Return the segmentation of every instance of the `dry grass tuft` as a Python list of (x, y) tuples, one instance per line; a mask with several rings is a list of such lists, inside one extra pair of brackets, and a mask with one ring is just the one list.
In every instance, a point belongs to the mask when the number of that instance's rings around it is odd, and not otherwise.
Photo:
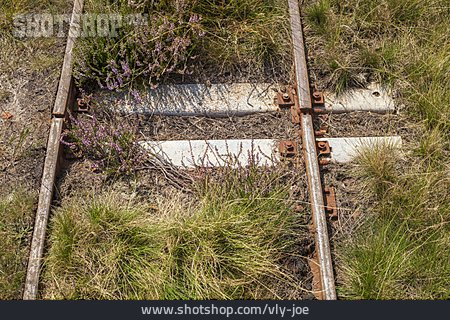
[[(52, 219), (49, 254), (45, 263), (44, 298), (57, 299), (244, 299), (289, 297), (289, 291), (300, 291), (301, 281), (282, 264), (283, 259), (301, 259), (296, 248), (300, 240), (308, 237), (307, 228), (301, 224), (303, 213), (293, 214), (293, 202), (285, 185), (276, 173), (254, 169), (243, 170), (238, 174), (235, 170), (198, 185), (198, 201), (176, 192), (169, 199), (156, 197), (154, 201), (131, 199), (127, 200), (118, 192), (76, 197), (63, 204)], [(287, 288), (285, 292), (279, 293), (278, 287)]]

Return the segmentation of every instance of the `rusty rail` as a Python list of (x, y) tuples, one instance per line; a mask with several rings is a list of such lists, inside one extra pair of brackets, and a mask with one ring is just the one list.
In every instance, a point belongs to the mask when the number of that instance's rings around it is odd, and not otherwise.
[(68, 106), (72, 103), (75, 96), (72, 78), (72, 52), (75, 38), (83, 6), (83, 0), (75, 0), (72, 13), (66, 47), (63, 66), (59, 82), (57, 94), (53, 109), (51, 126), (47, 146), (46, 156), (44, 166), (34, 227), (23, 296), (23, 300), (33, 300), (37, 299), (42, 257), (44, 249), (47, 225), (53, 197), (54, 186), (61, 152), (60, 143), (60, 139), (64, 123), (64, 117)]
[(299, 105), (301, 120), (301, 127), (302, 141), (311, 205), (315, 236), (315, 241), (316, 253), (320, 270), (321, 298), (328, 300), (336, 300), (336, 295), (335, 284), (327, 224), (321, 181), (318, 154), (317, 156), (315, 136), (311, 111), (312, 107), (311, 94), (307, 68), (305, 48), (298, 0), (288, 0), (294, 54), (297, 94), (296, 98), (299, 100)]

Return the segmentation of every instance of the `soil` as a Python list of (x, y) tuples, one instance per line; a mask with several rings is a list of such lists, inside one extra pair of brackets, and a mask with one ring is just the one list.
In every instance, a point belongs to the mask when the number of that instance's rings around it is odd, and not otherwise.
[(315, 125), (316, 131), (322, 126), (328, 127), (328, 131), (325, 135), (325, 137), (357, 137), (380, 136), (399, 135), (406, 139), (409, 137), (413, 136), (413, 133), (416, 129), (406, 117), (400, 114), (381, 114), (366, 112), (351, 112), (353, 113), (336, 114), (320, 115), (315, 118)]
[(338, 213), (338, 219), (331, 221), (332, 231), (331, 237), (334, 241), (341, 236), (347, 236), (353, 233), (358, 227), (367, 213), (371, 200), (364, 193), (362, 189), (362, 182), (358, 180), (355, 171), (355, 165), (351, 163), (347, 164), (339, 164), (333, 163), (322, 167), (321, 173), (325, 185), (334, 187), (336, 195), (336, 202)]
[(280, 112), (269, 114), (256, 114), (239, 117), (219, 118), (197, 117), (169, 117), (153, 116), (149, 117), (141, 116), (138, 118), (140, 131), (147, 139), (162, 140), (184, 140), (188, 139), (195, 140), (218, 139), (277, 139), (281, 140), (292, 139), (296, 136), (295, 128), (289, 120), (290, 116), (289, 110), (281, 110)]
[(3, 93), (0, 99), (0, 154), (0, 193), (8, 193), (13, 188), (20, 185), (30, 190), (39, 190), (45, 155), (46, 146), (50, 125), (51, 111), (56, 93), (64, 53), (65, 39), (56, 39), (53, 46), (38, 49), (35, 52), (36, 56), (40, 54), (51, 57), (56, 60), (52, 66), (41, 70), (34, 70), (26, 66), (22, 68), (17, 68), (9, 72), (3, 72), (0, 76), (0, 89)]
[(294, 78), (293, 61), (286, 60), (283, 65), (274, 66), (273, 68), (267, 67), (263, 70), (257, 70), (251, 65), (243, 65), (225, 68), (218, 68), (217, 65), (212, 65), (209, 63), (203, 63), (200, 58), (195, 61), (195, 63), (192, 69), (192, 74), (179, 75), (173, 74), (165, 78), (163, 82), (165, 84), (194, 83), (237, 83), (241, 82), (260, 83), (269, 83), (274, 84), (283, 83), (285, 84), (292, 83)]

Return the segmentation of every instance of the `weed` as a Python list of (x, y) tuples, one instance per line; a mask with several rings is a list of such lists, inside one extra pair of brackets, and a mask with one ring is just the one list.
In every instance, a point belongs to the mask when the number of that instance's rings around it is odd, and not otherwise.
[[(79, 39), (76, 48), (76, 62), (74, 68), (74, 75), (81, 84), (94, 81), (102, 88), (104, 87), (110, 90), (118, 90), (129, 87), (145, 77), (147, 83), (154, 86), (164, 74), (177, 73), (185, 73), (192, 44), (192, 38), (202, 33), (199, 23), (201, 18), (197, 15), (190, 13), (188, 4), (181, 1), (178, 10), (161, 11), (157, 12), (152, 11), (138, 11), (142, 14), (150, 14), (148, 22), (136, 25), (126, 23), (118, 29), (117, 37), (92, 37)], [(114, 6), (108, 7), (111, 11), (121, 13), (133, 12), (132, 8), (125, 2), (119, 2)], [(91, 9), (98, 10), (105, 9), (105, 4), (90, 3)], [(147, 8), (152, 2), (144, 1), (141, 8)]]
[[(13, 19), (17, 16), (32, 13), (53, 13), (61, 14), (70, 9), (71, 4), (67, 1), (55, 0), (46, 0), (42, 1), (34, 0), (0, 0), (0, 6), (2, 10), (0, 14), (0, 72), (7, 74), (8, 73), (23, 69), (41, 72), (48, 70), (57, 69), (57, 65), (62, 62), (62, 59), (57, 57), (54, 53), (56, 49), (57, 40), (54, 38), (28, 38), (18, 39), (13, 36), (14, 23)], [(13, 59), (10, 57), (20, 57), (20, 59)]]
[[(341, 92), (350, 87), (361, 86), (373, 81), (380, 81), (395, 85), (401, 93), (401, 97), (406, 100), (409, 110), (426, 120), (431, 125), (445, 125), (448, 129), (448, 114), (449, 96), (444, 87), (448, 87), (449, 51), (450, 44), (446, 35), (446, 29), (448, 18), (448, 5), (443, 1), (404, 0), (400, 1), (382, 0), (334, 1), (313, 1), (306, 7), (307, 39), (309, 46), (318, 49), (310, 50), (312, 70), (317, 70), (317, 79), (321, 79), (322, 84)], [(432, 21), (432, 27), (428, 24)]]
[[(449, 242), (449, 222), (448, 177), (444, 174), (445, 170), (441, 164), (435, 167), (433, 158), (440, 156), (430, 144), (422, 144), (418, 150), (427, 154), (424, 160), (412, 167), (404, 165), (395, 165), (402, 161), (388, 146), (379, 148), (368, 153), (359, 159), (359, 175), (366, 187), (363, 191), (374, 201), (371, 216), (357, 233), (339, 243), (337, 252), (340, 281), (339, 293), (342, 298), (359, 299), (448, 299), (450, 294), (448, 290), (450, 270), (447, 262), (450, 257), (447, 249)], [(407, 161), (414, 161), (412, 157)]]
[(92, 116), (83, 116), (78, 119), (71, 117), (71, 128), (62, 134), (61, 140), (64, 144), (73, 149), (74, 152), (79, 151), (86, 158), (92, 161), (94, 165), (94, 169), (104, 172), (110, 177), (115, 176), (132, 174), (141, 162), (143, 157), (143, 152), (137, 141), (136, 130), (131, 123), (108, 117), (104, 117), (100, 120), (95, 112)]
[(309, 23), (315, 26), (316, 29), (319, 30), (325, 31), (326, 26), (327, 22), (327, 15), (330, 5), (329, 1), (327, 0), (323, 0), (316, 3), (315, 3), (308, 8), (306, 15)]
[(198, 1), (194, 10), (203, 17), (205, 35), (196, 48), (198, 55), (214, 66), (219, 66), (219, 71), (231, 72), (242, 71), (250, 66), (250, 71), (254, 76), (263, 75), (273, 77), (290, 71), (291, 59), (290, 27), (287, 12), (287, 2), (282, 0), (234, 0), (232, 1)]
[(32, 12), (40, 12), (41, 10), (45, 10), (45, 12), (56, 12), (57, 9), (68, 9), (69, 4), (65, 1), (59, 0), (0, 0), (0, 8), (2, 8), (2, 12), (0, 15), (0, 34), (6, 31), (10, 32), (13, 28), (13, 19), (17, 16), (22, 14), (26, 14)]
[(414, 155), (420, 158), (423, 163), (424, 167), (438, 169), (442, 170), (445, 169), (446, 157), (445, 159), (446, 151), (444, 150), (449, 150), (449, 141), (445, 139), (440, 128), (436, 127), (425, 134), (419, 142), (418, 147), (414, 151)]
[(447, 262), (450, 257), (447, 249), (449, 242), (448, 214), (449, 206), (448, 199), (442, 199), (443, 195), (433, 196), (433, 192), (446, 192), (437, 184), (446, 184), (445, 180), (433, 174), (433, 177), (417, 177), (413, 180), (402, 180), (392, 188), (385, 195), (374, 208), (376, 215), (352, 238), (340, 243), (338, 250), (340, 275), (339, 293), (341, 297), (355, 299), (448, 299), (450, 295), (448, 290), (450, 269)]
[[(272, 175), (260, 170), (253, 169), (242, 174), (247, 176), (251, 182), (237, 185), (238, 176), (220, 176), (217, 181), (204, 181), (199, 188), (197, 201), (175, 192), (169, 201), (156, 197), (156, 204), (134, 200), (124, 201), (122, 196), (115, 192), (76, 198), (65, 203), (56, 213), (51, 222), (50, 250), (46, 262), (45, 282), (46, 286), (45, 298), (88, 299), (224, 299), (279, 298), (283, 296), (272, 286), (277, 283), (286, 288), (300, 290), (298, 282), (281, 263), (283, 258), (296, 256), (296, 245), (302, 237), (307, 237), (307, 229), (301, 225), (302, 214), (293, 214), (288, 188)], [(249, 189), (250, 185), (261, 187), (257, 189)]]
[(31, 237), (33, 221), (33, 211), (35, 207), (35, 198), (33, 194), (22, 189), (18, 189), (8, 194), (0, 196), (0, 237), (2, 240), (0, 244), (0, 300), (11, 299), (20, 299), (23, 285), (25, 279), (25, 275), (29, 242)]
[(372, 148), (364, 147), (361, 149), (358, 161), (360, 165), (358, 175), (366, 181), (367, 185), (367, 191), (374, 192), (375, 196), (381, 199), (383, 196), (395, 182), (396, 174), (395, 168), (396, 170), (397, 152), (395, 146), (381, 144), (377, 144)]
[(125, 24), (118, 29), (118, 37), (96, 37), (80, 39), (76, 45), (74, 73), (80, 85), (86, 85), (93, 82), (110, 90), (119, 90), (144, 84), (153, 87), (168, 77), (178, 74), (184, 75), (194, 72), (194, 65), (213, 65), (216, 72), (218, 64), (223, 69), (231, 70), (238, 66), (246, 68), (250, 66), (257, 74), (280, 66), (285, 60), (289, 66), (289, 35), (286, 14), (286, 5), (284, 1), (269, 0), (198, 1), (194, 0), (156, 2), (145, 0), (135, 4), (129, 2), (121, 1), (109, 4), (105, 1), (90, 1), (86, 3), (86, 13), (119, 13), (123, 14), (136, 13), (148, 15), (148, 21), (137, 25)]

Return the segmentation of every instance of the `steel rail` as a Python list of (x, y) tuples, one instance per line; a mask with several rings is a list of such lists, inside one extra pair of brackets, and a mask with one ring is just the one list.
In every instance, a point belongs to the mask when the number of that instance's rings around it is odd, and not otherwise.
[(51, 126), (47, 144), (47, 148), (42, 177), (33, 233), (28, 263), (23, 296), (23, 300), (36, 300), (38, 295), (39, 281), (46, 236), (46, 231), (52, 203), (54, 187), (61, 151), (60, 139), (64, 123), (64, 118), (68, 105), (73, 104), (74, 95), (72, 81), (72, 52), (80, 20), (80, 15), (82, 11), (84, 2), (83, 0), (75, 0), (72, 13), (63, 64), (56, 97), (53, 108)]
[(312, 217), (315, 230), (315, 244), (320, 272), (320, 281), (322, 288), (322, 298), (326, 300), (336, 300), (336, 295), (335, 284), (327, 224), (321, 181), (319, 165), (312, 117), (310, 112), (312, 108), (311, 94), (307, 68), (304, 40), (298, 0), (288, 0), (294, 55), (297, 95), (298, 102), (301, 109), (301, 125), (302, 143), (306, 169), (309, 193), (311, 202)]

